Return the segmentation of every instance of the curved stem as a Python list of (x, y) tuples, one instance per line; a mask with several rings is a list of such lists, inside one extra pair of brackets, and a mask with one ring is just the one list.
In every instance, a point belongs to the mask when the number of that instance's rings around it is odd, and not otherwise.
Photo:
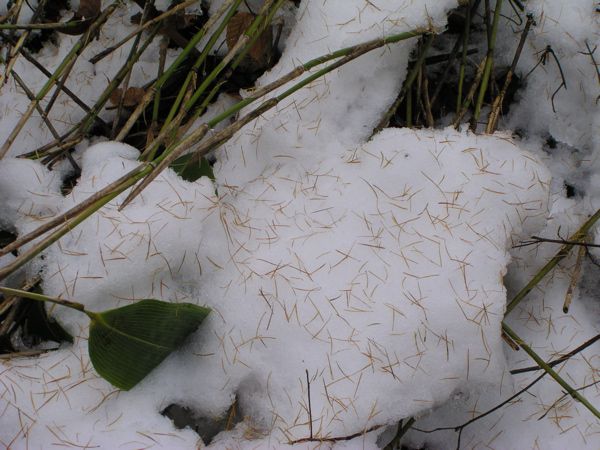
[(88, 314), (83, 304), (67, 300), (35, 293), (23, 290), (4, 287), (0, 287), (0, 291), (6, 295), (17, 296), (22, 298), (26, 298), (38, 301), (44, 302), (48, 302), (56, 304), (80, 311), (81, 312)]

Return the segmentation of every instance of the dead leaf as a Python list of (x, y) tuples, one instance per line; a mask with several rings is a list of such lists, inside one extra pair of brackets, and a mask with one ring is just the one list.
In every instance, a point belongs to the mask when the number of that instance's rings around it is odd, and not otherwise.
[(140, 103), (143, 98), (145, 94), (145, 89), (138, 87), (128, 87), (123, 96), (123, 90), (120, 88), (115, 89), (112, 93), (109, 99), (110, 102), (113, 106), (113, 108), (106, 108), (109, 109), (114, 109), (114, 107), (117, 107), (122, 97), (123, 97), (123, 107), (130, 108), (134, 108)]
[[(248, 70), (252, 72), (261, 70), (267, 67), (272, 58), (273, 46), (273, 36), (270, 24), (257, 39), (248, 52), (248, 56), (242, 65)], [(226, 32), (226, 41), (227, 45), (230, 50), (235, 46), (239, 39), (246, 31), (255, 19), (253, 14), (246, 12), (238, 12), (229, 21)]]

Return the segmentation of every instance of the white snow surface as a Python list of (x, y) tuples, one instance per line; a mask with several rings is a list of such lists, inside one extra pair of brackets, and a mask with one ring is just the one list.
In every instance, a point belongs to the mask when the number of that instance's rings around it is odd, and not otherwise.
[[(75, 336), (75, 344), (36, 357), (0, 360), (0, 443), (11, 448), (46, 448), (51, 446), (195, 448), (203, 444), (191, 429), (177, 429), (160, 412), (171, 403), (188, 406), (201, 416), (221, 417), (236, 398), (245, 421), (214, 439), (211, 448), (280, 448), (309, 435), (308, 376), (314, 436), (345, 436), (382, 426), (351, 441), (294, 444), (294, 448), (378, 448), (378, 434), (405, 417), (416, 416), (418, 429), (456, 425), (498, 404), (540, 373), (511, 376), (507, 370), (532, 364), (524, 354), (507, 349), (499, 334), (507, 296), (503, 281), (510, 259), (510, 246), (531, 233), (555, 237), (573, 232), (598, 202), (598, 182), (592, 177), (576, 181), (589, 192), (585, 199), (564, 199), (563, 184), (587, 158), (597, 161), (597, 86), (589, 56), (578, 54), (599, 38), (592, 2), (527, 1), (527, 7), (541, 18), (521, 67), (533, 67), (545, 45), (552, 44), (568, 77), (568, 90), (557, 93), (554, 114), (548, 98), (561, 81), (552, 62), (534, 71), (520, 103), (506, 120), (508, 127), (526, 126), (531, 139), (516, 144), (507, 132), (485, 137), (453, 130), (388, 129), (369, 139), (371, 130), (398, 92), (415, 39), (373, 52), (309, 85), (245, 128), (220, 150), (215, 185), (205, 178), (189, 184), (167, 169), (141, 196), (119, 212), (120, 196), (46, 251), (29, 269), (30, 276), (42, 267), (44, 293), (79, 301), (98, 311), (145, 298), (193, 302), (214, 309), (191, 339), (130, 392), (118, 391), (94, 372), (87, 353), (87, 317), (56, 306), (51, 311)], [(281, 59), (256, 85), (270, 83), (301, 62), (339, 48), (432, 23), (441, 28), (455, 1), (303, 0)], [(67, 168), (50, 171), (37, 162), (7, 157), (0, 162), (1, 227), (25, 233), (56, 214), (66, 210), (136, 166), (137, 149), (107, 141), (80, 150), (75, 155), (84, 170), (76, 188), (64, 198), (59, 189)], [(547, 377), (517, 402), (464, 430), (461, 441), (470, 448), (599, 448), (599, 422), (575, 401), (561, 398), (561, 387)], [(575, 258), (570, 258), (512, 313), (511, 326), (548, 360), (593, 336), (598, 330), (598, 315), (587, 292), (580, 293), (568, 315), (561, 310)], [(127, 45), (95, 67), (80, 58), (71, 88), (89, 104), (128, 56)], [(554, 246), (514, 251), (507, 281), (512, 296), (555, 251)], [(1, 135), (6, 137), (29, 102), (10, 77), (0, 96)], [(573, 384), (581, 387), (597, 380), (599, 361), (593, 346), (560, 369)], [(138, 9), (128, 4), (113, 15), (115, 35), (103, 33), (85, 54), (89, 57), (134, 29), (127, 18)], [(51, 140), (40, 118), (30, 121), (11, 150), (12, 157)], [(412, 430), (407, 443), (454, 449), (454, 431), (427, 434)], [(74, 37), (62, 36), (58, 47), (46, 46), (38, 58), (50, 70), (59, 63)], [(157, 49), (151, 46), (130, 83), (137, 86), (154, 77)], [(76, 123), (84, 113), (61, 94), (64, 106), (53, 108), (55, 123)], [(540, 141), (547, 133), (584, 154), (562, 152), (559, 157), (542, 152)], [(14, 68), (35, 92), (46, 81), (21, 57)], [(592, 386), (584, 394), (597, 405), (599, 396)]]

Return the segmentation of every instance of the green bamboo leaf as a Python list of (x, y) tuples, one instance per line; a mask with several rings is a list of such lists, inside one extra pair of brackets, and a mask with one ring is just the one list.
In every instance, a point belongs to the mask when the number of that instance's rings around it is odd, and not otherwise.
[(101, 376), (118, 388), (128, 390), (132, 388), (157, 366), (195, 330), (211, 310), (188, 303), (169, 303), (156, 300), (146, 299), (127, 306), (98, 313), (86, 312), (91, 320), (88, 347), (90, 358), (95, 369)]

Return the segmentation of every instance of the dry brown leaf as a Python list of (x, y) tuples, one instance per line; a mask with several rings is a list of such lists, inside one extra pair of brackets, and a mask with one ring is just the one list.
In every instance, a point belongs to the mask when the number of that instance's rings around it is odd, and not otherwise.
[(115, 89), (110, 96), (109, 100), (112, 105), (116, 107), (119, 103), (122, 96), (123, 98), (123, 107), (130, 108), (136, 107), (140, 103), (144, 96), (145, 92), (143, 88), (137, 87), (129, 87), (123, 95), (123, 90), (120, 88)]
[[(249, 59), (246, 60), (243, 65), (251, 71), (257, 71), (267, 67), (271, 59), (273, 48), (273, 38), (271, 26), (268, 26), (258, 38), (248, 52)], [(238, 12), (229, 21), (226, 32), (226, 41), (227, 45), (230, 50), (235, 46), (239, 39), (249, 27), (252, 23), (255, 17), (253, 14), (246, 12)]]
[(112, 91), (112, 92), (109, 98), (110, 103), (115, 106), (117, 106), (118, 105), (123, 93), (123, 91), (121, 88), (117, 88)]
[(138, 105), (144, 97), (145, 93), (144, 89), (139, 87), (129, 87), (126, 91), (124, 95), (124, 99), (123, 103), (125, 107), (134, 107)]

